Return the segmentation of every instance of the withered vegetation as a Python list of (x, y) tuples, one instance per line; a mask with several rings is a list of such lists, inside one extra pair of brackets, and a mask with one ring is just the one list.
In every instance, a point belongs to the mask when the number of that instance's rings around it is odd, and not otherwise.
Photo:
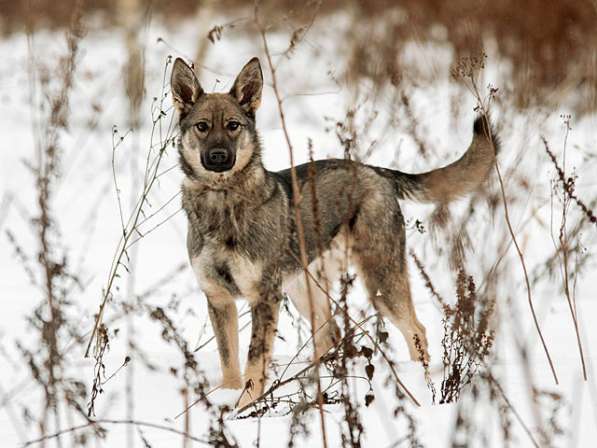
[[(368, 446), (367, 414), (381, 401), (400, 434), (391, 446), (424, 446), (417, 419), (419, 407), (449, 404), (454, 407), (450, 446), (475, 446), (493, 436), (479, 414), (495, 420), (503, 446), (553, 446), (570, 432), (563, 422), (570, 403), (555, 389), (539, 387), (529, 354), (536, 347), (544, 353), (544, 371), (557, 382), (558, 362), (550, 354), (550, 343), (557, 335), (542, 332), (533, 292), (549, 286), (568, 307), (583, 379), (588, 379), (582, 328), (577, 313), (576, 284), (595, 268), (583, 234), (595, 231), (597, 200), (578, 188), (580, 176), (566, 164), (566, 153), (585, 155), (587, 148), (566, 147), (573, 117), (563, 116), (563, 146), (543, 136), (538, 151), (544, 172), (534, 180), (521, 168), (525, 147), (510, 148), (505, 160), (497, 160), (489, 183), (453, 211), (442, 205), (427, 214), (406, 215), (412, 267), (441, 320), (441, 348), (429, 364), (421, 354), (420, 376), (428, 391), (424, 395), (405, 380), (395, 340), (377, 312), (369, 308), (358, 312), (348, 305), (361, 279), (344, 263), (339, 286), (304, 269), (309, 284), (327, 296), (339, 334), (336, 344), (317, 361), (304, 361), (313, 344), (315, 332), (284, 299), (282, 312), (293, 321), (299, 343), (288, 364), (273, 364), (269, 385), (253, 404), (237, 409), (213, 401), (214, 388), (201, 362), (202, 349), (213, 346), (213, 336), (191, 342), (179, 317), (193, 313), (182, 306), (182, 297), (173, 295), (166, 305), (149, 300), (188, 273), (186, 264), (166, 267), (147, 291), (135, 294), (119, 287), (136, 274), (134, 248), (175, 216), (164, 212), (178, 194), (156, 205), (149, 200), (161, 177), (171, 172), (162, 163), (177, 136), (166, 80), (173, 57), (164, 60), (163, 85), (151, 103), (151, 113), (144, 116), (141, 108), (144, 78), (141, 49), (134, 45), (138, 28), (129, 28), (129, 76), (126, 81), (132, 115), (131, 132), (114, 129), (109, 177), (120, 219), (120, 232), (112, 236), (116, 249), (93, 317), (77, 303), (87, 287), (69, 256), (68, 239), (61, 232), (54, 199), (62, 173), (63, 135), (69, 132), (71, 115), (68, 107), (87, 19), (99, 13), (106, 26), (120, 27), (122, 7), (118, 2), (38, 1), (7, 3), (0, 24), (3, 33), (24, 31), (30, 35), (47, 26), (64, 32), (67, 53), (51, 67), (34, 53), (29, 55), (31, 109), (42, 110), (34, 151), (27, 164), (36, 193), (35, 204), (23, 211), (29, 227), (4, 226), (5, 211), (14, 204), (13, 196), (5, 193), (0, 204), (0, 222), (5, 240), (40, 301), (26, 318), (31, 334), (14, 338), (19, 359), (6, 358), (26, 369), (28, 378), (8, 390), (0, 389), (0, 398), (20, 439), (26, 446), (93, 446), (115, 427), (126, 426), (128, 441), (153, 447), (148, 429), (167, 432), (185, 447), (193, 444), (222, 447), (247, 446), (236, 438), (232, 427), (237, 420), (250, 419), (258, 429), (271, 417), (288, 416), (288, 447), (300, 446), (304, 439), (329, 447), (328, 433), (335, 431), (342, 447)], [(204, 9), (232, 20), (206, 28), (198, 38), (215, 45), (231, 30), (248, 35), (265, 59), (291, 161), (295, 150), (286, 131), (284, 81), (276, 68), (293, 58), (298, 47), (316, 39), (316, 24), (345, 13), (349, 25), (339, 31), (337, 49), (346, 63), (334, 80), (354, 98), (342, 117), (324, 117), (344, 157), (365, 162), (377, 154), (380, 145), (371, 128), (409, 136), (419, 158), (430, 161), (444, 150), (428, 140), (425, 121), (415, 99), (417, 92), (437, 82), (449, 82), (456, 92), (451, 102), (455, 117), (460, 117), (466, 95), (480, 114), (500, 117), (491, 124), (501, 136), (514, 127), (515, 115), (558, 104), (564, 97), (578, 117), (597, 108), (596, 3), (589, 1), (452, 1), (392, 1), (310, 2), (299, 9), (293, 1), (263, 1), (254, 8), (235, 0), (199, 3), (176, 0), (152, 4), (152, 13), (173, 24)], [(133, 367), (148, 375), (165, 375), (177, 384), (182, 411), (167, 422), (135, 419), (134, 378)], [(131, 169), (141, 175), (127, 202), (120, 187), (118, 148), (140, 129), (147, 122), (152, 136), (142, 157), (146, 165)], [(528, 403), (532, 421), (517, 406), (505, 386), (502, 347), (515, 348), (513, 356), (520, 361), (526, 396), (515, 401)], [(134, 330), (134, 322), (146, 321), (178, 361), (156, 362)], [(452, 55), (449, 74), (406, 57), (413, 45), (423, 53), (427, 45), (450, 48)], [(111, 414), (113, 380), (124, 374), (130, 375), (126, 392), (127, 414), (123, 419)], [(482, 86), (483, 73), (491, 59), (507, 61), (510, 71), (505, 86)], [(528, 241), (537, 242), (527, 229), (535, 219), (550, 249), (530, 261)], [(279, 54), (272, 54), (267, 43), (271, 31), (287, 33), (288, 46)], [(525, 222), (520, 217), (536, 185), (546, 186), (550, 197), (530, 204)], [(113, 366), (105, 359), (115, 346), (125, 347), (126, 356)], [(201, 414), (209, 424), (200, 435), (193, 431), (193, 416)], [(16, 401), (26, 389), (35, 389), (40, 402)], [(539, 339), (511, 337), (530, 327)], [(337, 428), (326, 415), (329, 409), (341, 416)], [(311, 159), (318, 138), (311, 135), (307, 147)], [(549, 206), (551, 223), (544, 223), (538, 215)], [(389, 167), (400, 157), (399, 149), (386, 157)], [(84, 356), (88, 359), (83, 377), (78, 366)], [(393, 103), (390, 112), (380, 111), (384, 101)], [(35, 250), (28, 249), (25, 240), (34, 239)], [(204, 316), (192, 316), (199, 328)], [(253, 442), (260, 447), (260, 428)], [(194, 289), (186, 299), (199, 299)]]

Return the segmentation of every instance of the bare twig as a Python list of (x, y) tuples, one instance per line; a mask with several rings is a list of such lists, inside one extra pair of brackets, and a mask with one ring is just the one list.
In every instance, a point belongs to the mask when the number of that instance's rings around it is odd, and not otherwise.
[[(510, 219), (508, 202), (503, 179), (497, 157), (494, 160), (494, 166), (498, 179), (506, 224), (519, 259), (523, 273), (526, 288), (529, 307), (533, 318), (534, 324), (541, 342), (544, 351), (549, 364), (552, 375), (556, 384), (560, 384), (556, 372), (555, 367), (540, 327), (533, 303), (530, 283), (525, 260), (523, 252), (518, 242)], [(484, 117), (483, 122), (483, 128), (496, 154), (497, 142), (493, 142), (493, 136), (491, 130), (491, 124), (489, 121), (489, 112), (483, 101), (482, 96), (479, 91), (474, 74), (471, 73), (468, 77), (470, 81), (470, 87), (477, 101), (479, 109)]]
[[(255, 22), (260, 33), (264, 50), (272, 79), (273, 88), (277, 102), (279, 114), (285, 139), (287, 144), (290, 161), (292, 192), (292, 199), (299, 246), (300, 260), (304, 273), (310, 310), (310, 316), (312, 336), (314, 335), (315, 327), (315, 310), (313, 304), (313, 296), (309, 279), (308, 266), (308, 262), (303, 224), (300, 210), (301, 196), (294, 161), (293, 146), (291, 142), (286, 123), (282, 99), (278, 86), (276, 72), (276, 68), (273, 63), (266, 36), (266, 30), (259, 17), (259, 2), (256, 1), (254, 14)], [(319, 360), (315, 359), (315, 365), (317, 392), (317, 398), (319, 405), (319, 411), (322, 436), (322, 441), (324, 448), (328, 447), (325, 423), (325, 417), (323, 411), (323, 398), (321, 392), (321, 387), (318, 369)], [(315, 338), (312, 337), (314, 350), (315, 352)]]
[(42, 443), (48, 440), (54, 439), (66, 434), (82, 430), (91, 427), (95, 427), (99, 425), (131, 425), (135, 426), (155, 429), (164, 431), (183, 436), (188, 439), (207, 446), (211, 445), (208, 440), (201, 439), (188, 433), (163, 425), (149, 422), (134, 420), (123, 420), (99, 419), (97, 420), (90, 420), (86, 423), (58, 431), (40, 438), (28, 441), (23, 445), (26, 447)]
[(562, 260), (562, 274), (564, 286), (564, 291), (572, 318), (580, 359), (584, 380), (587, 381), (587, 372), (579, 328), (576, 309), (576, 304), (571, 294), (569, 282), (569, 262), (568, 257), (570, 249), (567, 228), (567, 218), (568, 206), (573, 199), (577, 202), (592, 221), (593, 216), (592, 211), (585, 206), (574, 194), (574, 177), (567, 178), (565, 173), (566, 167), (565, 160), (568, 136), (570, 131), (570, 117), (566, 117), (565, 122), (566, 128), (564, 140), (564, 145), (563, 168), (560, 168), (554, 155), (549, 148), (546, 139), (542, 138), (546, 150), (552, 162), (555, 165), (559, 180), (562, 184), (562, 215), (559, 233), (559, 238), (560, 248), (556, 247), (557, 254), (561, 254)]
[[(167, 147), (171, 144), (173, 137), (169, 132), (165, 140), (161, 140), (159, 150), (154, 160), (150, 160), (151, 151), (148, 152), (146, 167), (146, 175), (142, 192), (140, 198), (134, 208), (128, 221), (124, 227), (108, 277), (102, 296), (102, 300), (100, 304), (91, 335), (85, 351), (85, 357), (88, 357), (93, 342), (103, 318), (105, 307), (112, 294), (112, 287), (116, 278), (118, 277), (121, 265), (125, 267), (124, 259), (128, 257), (127, 251), (131, 237), (137, 230), (137, 227), (150, 192), (155, 182), (163, 156)], [(154, 132), (164, 116), (166, 116), (161, 107), (153, 123), (151, 141), (153, 141)], [(166, 72), (171, 60), (168, 60), (165, 67), (164, 72)], [(171, 129), (173, 119), (170, 119), (169, 129)], [(165, 95), (161, 95), (162, 102)]]
[(497, 390), (508, 407), (513, 413), (532, 443), (536, 448), (540, 448), (540, 446), (534, 437), (532, 433), (526, 424), (517, 410), (513, 405), (506, 395), (503, 389), (499, 383), (488, 370), (487, 375), (490, 381), (494, 386), (496, 391)]

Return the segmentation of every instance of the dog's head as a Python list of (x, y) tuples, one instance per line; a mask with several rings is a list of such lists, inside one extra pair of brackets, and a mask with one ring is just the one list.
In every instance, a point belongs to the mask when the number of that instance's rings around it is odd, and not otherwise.
[(258, 155), (259, 145), (255, 125), (255, 113), (260, 104), (263, 82), (263, 78), (259, 60), (255, 57), (247, 63), (238, 75), (229, 93), (205, 93), (191, 68), (179, 57), (174, 64), (171, 76), (171, 86), (174, 106), (179, 111), (181, 136), (179, 148), (182, 169), (188, 177), (213, 185), (223, 184), (235, 174), (245, 169), (254, 157)]

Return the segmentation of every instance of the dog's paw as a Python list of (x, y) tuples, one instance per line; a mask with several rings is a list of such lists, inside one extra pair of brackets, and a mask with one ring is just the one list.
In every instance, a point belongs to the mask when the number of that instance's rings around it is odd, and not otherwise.
[(243, 409), (245, 407), (249, 405), (254, 402), (254, 397), (252, 393), (249, 390), (245, 389), (242, 393), (238, 400), (236, 407), (237, 410)]
[(251, 404), (252, 403), (263, 394), (264, 387), (263, 380), (260, 381), (250, 378), (245, 381), (243, 390), (237, 402), (236, 408), (241, 409)]

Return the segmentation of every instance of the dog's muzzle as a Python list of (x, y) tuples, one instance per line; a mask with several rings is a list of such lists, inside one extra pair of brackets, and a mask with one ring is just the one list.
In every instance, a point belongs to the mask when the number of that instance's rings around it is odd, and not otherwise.
[(235, 153), (225, 148), (217, 147), (216, 148), (212, 148), (206, 151), (201, 154), (201, 160), (203, 165), (207, 170), (217, 172), (223, 172), (232, 168), (235, 162)]

